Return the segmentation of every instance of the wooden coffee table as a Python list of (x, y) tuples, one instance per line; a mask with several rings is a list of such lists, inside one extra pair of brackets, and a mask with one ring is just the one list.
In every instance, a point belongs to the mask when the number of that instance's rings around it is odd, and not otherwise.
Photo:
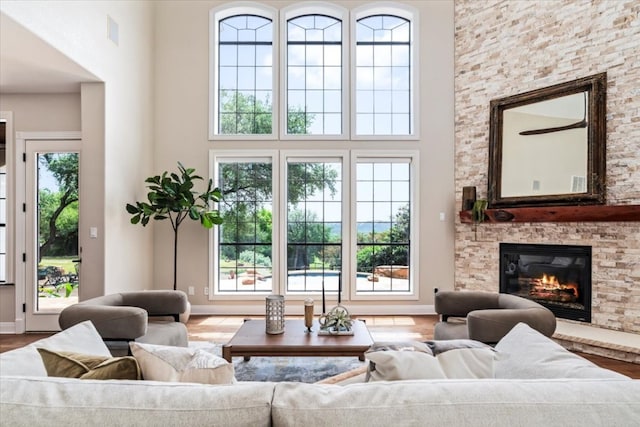
[(223, 346), (223, 357), (231, 363), (233, 357), (242, 356), (247, 360), (253, 356), (298, 356), (305, 357), (321, 356), (348, 357), (352, 356), (357, 357), (362, 361), (364, 360), (364, 353), (373, 343), (371, 336), (363, 321), (355, 320), (353, 324), (354, 335), (328, 336), (318, 336), (319, 325), (315, 320), (311, 333), (307, 333), (303, 320), (285, 320), (285, 333), (276, 335), (265, 334), (265, 320), (247, 320), (227, 344)]

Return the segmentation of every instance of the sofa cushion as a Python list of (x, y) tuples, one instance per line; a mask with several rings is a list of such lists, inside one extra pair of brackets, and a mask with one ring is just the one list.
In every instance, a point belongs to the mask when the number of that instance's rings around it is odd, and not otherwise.
[(621, 374), (602, 368), (587, 360), (569, 351), (524, 323), (519, 323), (498, 342), (495, 348), (501, 355), (495, 366), (495, 378), (512, 378), (525, 379), (544, 378), (548, 379), (555, 378), (629, 378)]
[(367, 377), (367, 381), (384, 381), (430, 379), (445, 379), (493, 378), (493, 368), (496, 352), (490, 348), (464, 348), (450, 350), (435, 356), (427, 353), (416, 351), (382, 351), (366, 353), (365, 357), (375, 364)]
[(71, 352), (57, 352), (42, 348), (37, 349), (41, 356), (46, 369), (49, 376), (86, 379), (98, 379), (102, 380), (111, 379), (117, 379), (122, 380), (126, 379), (135, 380), (140, 380), (142, 378), (139, 366), (135, 358), (131, 357), (109, 357), (89, 355)]
[(344, 386), (292, 383), (276, 383), (272, 406), (272, 419), (275, 426), (411, 426), (478, 426), (561, 427), (581, 425), (588, 426), (635, 426), (640, 416), (640, 381), (575, 379), (569, 380), (514, 380), (475, 379), (471, 380), (441, 380), (363, 383)]
[(93, 324), (89, 321), (84, 321), (54, 335), (34, 342), (26, 346), (0, 354), (0, 375), (4, 376), (11, 375), (40, 376), (47, 377), (47, 371), (36, 348), (44, 348), (56, 351), (67, 351), (94, 355), (99, 356), (111, 357), (111, 354)]
[(138, 362), (141, 368), (143, 379), (148, 380), (174, 382), (189, 382), (209, 384), (230, 384), (235, 382), (233, 365), (215, 354), (213, 349), (176, 347), (131, 342), (130, 346), (132, 354)]
[(210, 385), (145, 381), (104, 381), (49, 377), (4, 377), (0, 382), (0, 424), (14, 427), (39, 425), (58, 426), (153, 426), (271, 426), (270, 403), (273, 396), (274, 382), (242, 383), (231, 385)]

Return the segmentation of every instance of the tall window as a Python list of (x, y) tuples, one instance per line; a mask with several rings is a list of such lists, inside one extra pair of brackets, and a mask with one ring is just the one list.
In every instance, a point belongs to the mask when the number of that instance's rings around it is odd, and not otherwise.
[(272, 85), (273, 41), (273, 25), (271, 20), (261, 16), (244, 14), (231, 16), (219, 21), (218, 26), (217, 84), (218, 88), (217, 101), (217, 134), (231, 135), (236, 134), (273, 134), (273, 89)]
[(287, 164), (287, 288), (287, 292), (321, 291), (323, 286), (328, 290), (337, 291), (342, 269), (342, 184), (341, 159), (317, 160), (302, 160), (290, 159)]
[[(6, 164), (1, 166), (0, 167), (0, 283), (5, 283), (7, 280), (7, 184), (6, 186), (7, 181)], [(4, 146), (0, 149), (3, 161), (5, 153)]]
[(272, 166), (271, 159), (223, 159), (218, 164), (217, 183), (222, 192), (222, 199), (218, 206), (224, 221), (217, 229), (218, 236), (217, 267), (217, 292), (263, 292), (272, 290), (272, 262), (273, 258), (272, 229), (273, 196), (272, 185)]
[[(319, 298), (323, 289), (333, 299), (341, 288), (343, 299), (417, 299), (417, 256), (416, 235), (418, 154), (415, 145), (417, 133), (414, 74), (418, 73), (413, 32), (418, 18), (416, 9), (406, 4), (373, 2), (350, 10), (336, 2), (297, 2), (278, 10), (253, 2), (234, 2), (212, 11), (212, 82), (217, 85), (211, 93), (212, 121), (219, 120), (212, 139), (223, 140), (211, 150), (213, 173), (224, 194), (219, 206), (225, 221), (213, 234), (211, 290), (222, 298), (253, 294), (257, 298), (275, 292), (297, 298)], [(380, 150), (381, 140), (393, 145), (393, 150)], [(225, 140), (235, 140), (232, 149)]]
[(357, 285), (357, 292), (407, 292), (411, 291), (410, 280), (410, 238), (412, 209), (411, 208), (411, 180), (410, 159), (370, 159), (364, 158), (357, 161), (356, 189), (357, 270), (359, 274)]
[(408, 135), (412, 133), (411, 102), (411, 58), (410, 21), (400, 17), (388, 15), (376, 15), (358, 19), (356, 27), (356, 131), (357, 135)]
[(7, 270), (8, 264), (8, 252), (9, 240), (7, 223), (8, 221), (7, 167), (8, 159), (7, 146), (6, 142), (8, 138), (7, 131), (7, 121), (3, 119), (0, 122), (0, 148), (0, 284), (7, 282), (8, 278)]
[[(218, 206), (225, 220), (217, 230), (215, 273), (216, 293), (227, 294), (249, 293), (318, 294), (324, 289), (335, 296), (338, 289), (353, 290), (351, 295), (411, 295), (414, 291), (416, 247), (411, 244), (416, 207), (412, 195), (416, 192), (414, 179), (417, 155), (399, 152), (368, 155), (362, 151), (330, 156), (302, 156), (281, 151), (279, 163), (274, 157), (218, 157), (215, 163), (217, 182), (223, 193), (223, 199)], [(275, 195), (281, 192), (286, 196), (280, 203)], [(284, 227), (274, 232), (280, 223)]]
[(322, 15), (306, 15), (287, 20), (287, 134), (338, 135), (342, 133), (342, 22), (335, 18)]

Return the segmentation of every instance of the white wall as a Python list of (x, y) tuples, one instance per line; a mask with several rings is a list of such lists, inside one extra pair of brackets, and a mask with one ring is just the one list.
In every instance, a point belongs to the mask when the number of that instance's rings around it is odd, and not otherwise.
[[(420, 109), (421, 137), (419, 141), (399, 144), (420, 150), (421, 173), (420, 178), (420, 279), (420, 300), (403, 304), (424, 306), (433, 303), (433, 288), (453, 289), (453, 249), (455, 204), (454, 200), (453, 81), (453, 36), (454, 32), (453, 1), (405, 1), (420, 12), (419, 38), (420, 46)], [(239, 144), (252, 148), (266, 148), (265, 141), (208, 141), (208, 112), (209, 10), (225, 3), (224, 1), (164, 1), (157, 3), (156, 28), (156, 137), (155, 164), (156, 172), (175, 169), (178, 160), (208, 176), (208, 154), (211, 149), (235, 148)], [(184, 223), (180, 231), (178, 287), (186, 291), (188, 286), (197, 287), (196, 295), (189, 298), (194, 305), (209, 307), (213, 313), (220, 302), (210, 302), (201, 290), (207, 285), (209, 263), (208, 234), (198, 223)], [(157, 287), (166, 287), (171, 283), (172, 265), (171, 229), (168, 224), (157, 224), (154, 249), (155, 261), (155, 282)], [(350, 9), (366, 3), (362, 1), (339, 1), (340, 5)], [(277, 9), (295, 3), (290, 1), (264, 1)], [(346, 148), (338, 142), (322, 142), (322, 148)], [(380, 142), (376, 147), (389, 148), (389, 142)], [(442, 223), (439, 219), (439, 212), (444, 212), (446, 220)], [(262, 297), (255, 305), (264, 305)], [(294, 143), (289, 143), (288, 148), (296, 147)], [(228, 307), (232, 302), (225, 301)]]
[[(98, 241), (88, 245), (94, 254), (83, 252), (83, 260), (91, 259), (91, 263), (83, 262), (83, 273), (93, 269), (92, 282), (83, 282), (88, 296), (124, 290), (152, 288), (152, 246), (153, 236), (151, 232), (131, 225), (125, 210), (126, 203), (144, 196), (143, 179), (151, 173), (154, 130), (153, 125), (153, 98), (154, 72), (152, 64), (154, 48), (153, 31), (153, 3), (145, 1), (30, 1), (26, 2), (2, 2), (2, 11), (103, 81), (105, 87), (83, 87), (82, 118), (83, 134), (87, 132), (87, 156), (83, 156), (93, 167), (83, 168), (80, 179), (93, 184), (90, 200), (94, 208), (83, 218), (83, 224), (98, 227)], [(119, 46), (106, 37), (107, 14), (119, 24)]]
[(81, 129), (80, 114), (80, 93), (40, 94), (11, 94), (3, 93), (0, 97), (0, 111), (13, 111), (14, 132), (55, 131), (77, 131)]

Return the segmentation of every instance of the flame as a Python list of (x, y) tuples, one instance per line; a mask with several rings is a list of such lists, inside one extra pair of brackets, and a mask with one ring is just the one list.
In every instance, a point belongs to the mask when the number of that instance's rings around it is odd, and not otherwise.
[(560, 284), (558, 280), (555, 276), (549, 275), (549, 276), (545, 273), (544, 272), (542, 279), (542, 284), (547, 285), (551, 285), (555, 287), (560, 287)]
[(536, 282), (539, 282), (542, 287), (549, 289), (558, 289), (562, 290), (567, 289), (572, 289), (574, 294), (576, 298), (579, 297), (579, 287), (576, 283), (571, 283), (561, 284), (556, 276), (550, 275), (544, 273), (541, 279), (536, 280)]

